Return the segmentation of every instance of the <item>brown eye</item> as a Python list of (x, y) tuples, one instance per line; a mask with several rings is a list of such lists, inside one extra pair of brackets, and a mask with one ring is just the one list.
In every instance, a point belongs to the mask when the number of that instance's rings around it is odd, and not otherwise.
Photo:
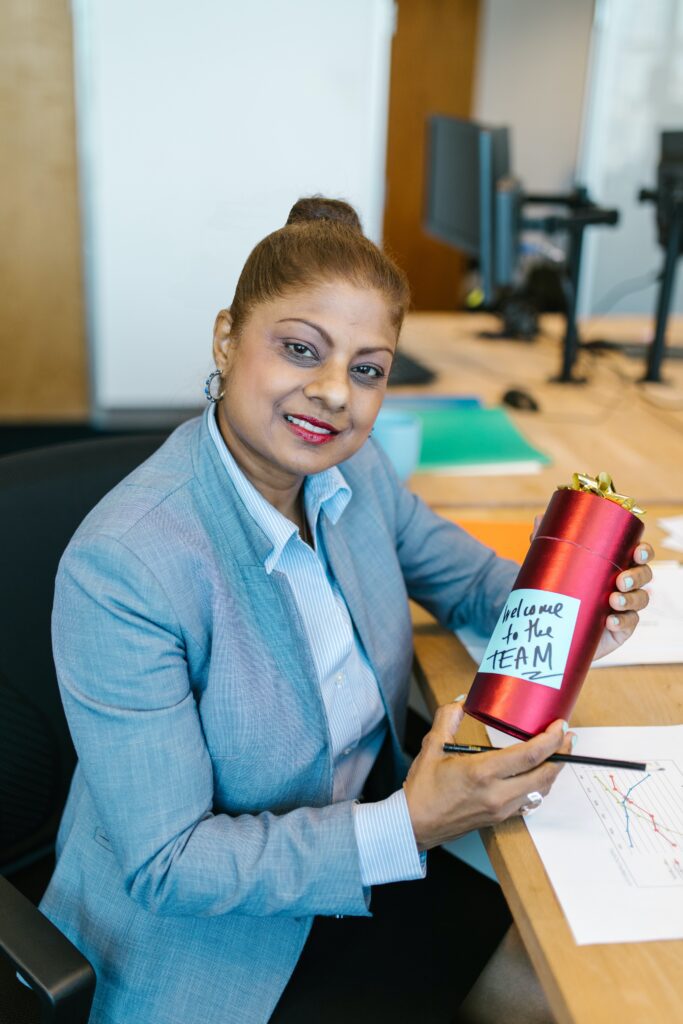
[(368, 364), (362, 364), (353, 368), (354, 372), (370, 379), (379, 379), (384, 376), (384, 372), (378, 367)]
[(285, 349), (299, 359), (307, 359), (316, 357), (316, 353), (306, 344), (298, 342), (285, 342)]

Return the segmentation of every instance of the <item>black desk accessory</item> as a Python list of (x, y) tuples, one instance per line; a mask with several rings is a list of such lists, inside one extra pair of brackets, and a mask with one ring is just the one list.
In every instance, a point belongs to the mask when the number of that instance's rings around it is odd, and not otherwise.
[(539, 405), (535, 398), (527, 391), (523, 389), (514, 388), (505, 392), (502, 396), (501, 400), (503, 404), (515, 409), (534, 412), (539, 411)]
[(395, 355), (388, 381), (388, 387), (410, 385), (423, 385), (431, 383), (436, 377), (436, 373), (422, 363), (399, 350)]

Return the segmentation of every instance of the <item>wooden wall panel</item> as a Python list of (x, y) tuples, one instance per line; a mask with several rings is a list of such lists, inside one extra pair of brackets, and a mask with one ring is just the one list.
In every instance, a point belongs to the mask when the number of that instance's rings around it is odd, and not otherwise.
[(461, 255), (428, 237), (422, 229), (422, 218), (425, 158), (425, 119), (431, 112), (467, 117), (471, 111), (480, 0), (398, 0), (398, 22), (393, 44), (389, 114), (387, 164), (387, 196), (384, 225), (384, 243), (409, 275), (415, 309), (455, 309), (458, 302), (464, 261)]
[(6, 422), (86, 419), (88, 408), (76, 155), (71, 22), (68, 0), (0, 0), (0, 311), (0, 420)]

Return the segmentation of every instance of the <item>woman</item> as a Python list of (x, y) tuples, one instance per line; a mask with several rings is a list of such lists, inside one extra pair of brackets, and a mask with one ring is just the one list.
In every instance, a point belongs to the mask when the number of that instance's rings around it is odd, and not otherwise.
[[(54, 615), (54, 650), (60, 685), (79, 760), (59, 835), (57, 865), (42, 908), (92, 960), (99, 980), (91, 1020), (97, 1024), (134, 1024), (323, 1019), (305, 1005), (306, 986), (295, 971), (314, 919), (369, 916), (371, 887), (423, 877), (426, 850), (468, 830), (520, 813), (532, 792), (547, 793), (558, 771), (543, 760), (570, 743), (562, 722), (511, 750), (471, 759), (444, 756), (441, 749), (463, 716), (460, 702), (440, 710), (408, 777), (401, 749), (411, 658), (410, 595), (452, 629), (465, 622), (492, 629), (517, 569), (435, 515), (400, 485), (379, 448), (367, 440), (379, 410), (409, 295), (403, 274), (363, 236), (354, 211), (343, 203), (314, 199), (296, 204), (285, 227), (262, 240), (246, 261), (231, 308), (218, 314), (214, 336), (215, 373), (206, 385), (213, 402), (205, 416), (182, 425), (152, 457), (105, 498), (80, 526), (59, 566)], [(635, 625), (649, 568), (636, 565), (626, 603), (605, 629), (603, 652), (623, 640)]]

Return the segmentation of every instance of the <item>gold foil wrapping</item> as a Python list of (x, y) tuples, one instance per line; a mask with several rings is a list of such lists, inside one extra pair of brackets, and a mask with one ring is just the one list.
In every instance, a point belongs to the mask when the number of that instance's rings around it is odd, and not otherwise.
[(635, 499), (617, 492), (610, 474), (603, 471), (594, 478), (584, 473), (573, 473), (571, 485), (559, 485), (558, 489), (573, 489), (592, 493), (618, 504), (626, 510), (638, 516), (644, 515), (646, 510), (638, 507), (635, 503)]

